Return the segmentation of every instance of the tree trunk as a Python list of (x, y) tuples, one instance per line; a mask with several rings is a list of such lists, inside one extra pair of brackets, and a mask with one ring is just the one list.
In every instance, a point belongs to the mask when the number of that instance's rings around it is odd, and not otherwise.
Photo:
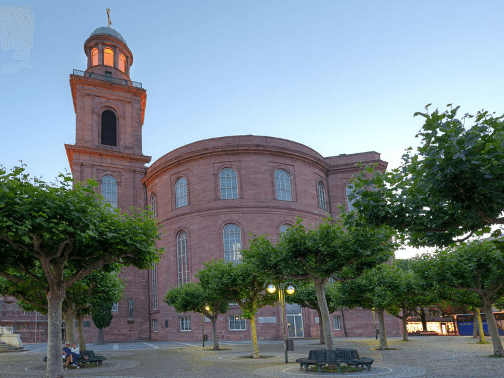
[(382, 309), (376, 308), (375, 311), (377, 315), (379, 322), (380, 343), (379, 350), (388, 349), (388, 343), (387, 339), (385, 323), (384, 316), (384, 310)]
[(82, 350), (86, 350), (86, 345), (84, 335), (83, 327), (83, 323), (84, 315), (78, 314), (80, 315), (77, 315), (78, 328), (79, 340), (79, 349)]
[(427, 331), (427, 326), (426, 315), (427, 315), (425, 310), (424, 308), (420, 308), (420, 315), (422, 327), (422, 329), (424, 332)]
[(477, 338), (478, 336), (478, 322), (476, 310), (474, 310), (473, 313), (473, 338)]
[(316, 292), (318, 305), (321, 313), (321, 318), (323, 326), (325, 342), (326, 342), (326, 349), (330, 350), (334, 349), (333, 342), (333, 338), (331, 326), (329, 310), (327, 304), (325, 293), (325, 280), (315, 279), (314, 277), (314, 281)]
[(476, 307), (475, 308), (474, 315), (475, 313), (474, 319), (475, 317), (474, 321), (477, 322), (477, 326), (479, 335), (479, 342), (482, 343), (486, 343), (485, 336), (482, 323), (480, 308)]
[(325, 344), (324, 330), (323, 325), (323, 318), (322, 318), (320, 310), (317, 308), (316, 310), (319, 317), (319, 331), (320, 343), (321, 345)]
[(403, 341), (408, 341), (409, 339), (408, 340), (407, 322), (407, 315), (404, 314), (404, 309), (403, 311), (403, 315), (401, 318), (402, 323), (403, 337)]
[(251, 331), (251, 336), (253, 347), (253, 358), (255, 358), (260, 359), (259, 350), (257, 339), (257, 333), (255, 319), (255, 315), (252, 315), (250, 319)]
[(217, 316), (213, 316), (209, 319), (211, 319), (212, 330), (213, 344), (213, 350), (219, 350), (219, 344), (217, 334), (217, 329), (216, 324), (217, 320)]
[(75, 343), (76, 343), (77, 339), (76, 338), (76, 331), (75, 324), (76, 312), (68, 309), (66, 309), (63, 313), (63, 318), (65, 322), (66, 326), (66, 341), (70, 342), (70, 344)]
[(504, 355), (504, 351), (503, 347), (498, 330), (495, 318), (492, 311), (491, 301), (486, 296), (482, 298), (483, 300), (483, 309), (487, 319), (487, 323), (489, 332), (491, 337), (495, 355)]
[(62, 320), (62, 304), (65, 292), (63, 288), (59, 290), (51, 290), (47, 293), (48, 309), (48, 334), (47, 357), (46, 378), (63, 378), (62, 359), (62, 334), (61, 330)]
[(344, 332), (344, 336), (347, 337), (348, 337), (347, 333), (346, 324), (344, 313), (344, 308), (341, 308), (342, 322), (342, 324)]
[(105, 344), (104, 337), (104, 331), (103, 329), (99, 329), (98, 332), (98, 345), (103, 345)]

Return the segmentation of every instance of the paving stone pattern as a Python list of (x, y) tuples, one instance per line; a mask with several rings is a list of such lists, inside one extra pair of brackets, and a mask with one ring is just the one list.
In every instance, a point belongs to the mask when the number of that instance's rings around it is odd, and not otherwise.
[[(376, 350), (377, 341), (370, 338), (357, 338), (335, 339), (337, 347), (349, 347), (358, 349), (361, 355), (375, 359), (372, 370), (339, 374), (308, 372), (299, 369), (299, 364), (294, 362), (296, 358), (306, 357), (310, 349), (321, 348), (315, 340), (295, 340), (295, 350), (289, 353), (289, 364), (284, 363), (283, 343), (276, 341), (264, 342), (260, 343), (260, 353), (264, 358), (257, 360), (246, 357), (252, 353), (251, 342), (221, 342), (222, 351), (217, 352), (202, 348), (200, 344), (192, 343), (146, 342), (109, 344), (102, 346), (90, 344), (88, 348), (108, 357), (103, 366), (65, 371), (65, 377), (102, 378), (159, 378), (163, 377), (216, 378), (266, 377), (279, 378), (343, 376), (348, 377), (381, 378), (438, 377), (443, 378), (504, 377), (504, 358), (491, 358), (492, 344), (479, 345), (472, 337), (412, 337), (410, 342), (404, 342), (397, 338), (389, 338), (389, 345), (393, 350), (382, 351)], [(45, 363), (41, 361), (46, 352), (46, 345), (42, 344), (26, 345), (31, 351), (23, 353), (0, 353), (0, 378), (37, 377), (45, 377)]]

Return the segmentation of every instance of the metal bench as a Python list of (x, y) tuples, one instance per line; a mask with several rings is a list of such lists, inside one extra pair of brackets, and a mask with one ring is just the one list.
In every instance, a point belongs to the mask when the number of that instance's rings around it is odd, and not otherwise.
[(374, 360), (371, 358), (361, 357), (356, 349), (337, 348), (333, 350), (318, 349), (318, 350), (310, 350), (308, 358), (301, 358), (296, 360), (296, 362), (300, 363), (300, 371), (304, 366), (307, 372), (310, 365), (314, 365), (318, 367), (318, 372), (321, 373), (321, 366), (332, 364), (338, 365), (338, 373), (341, 373), (341, 364), (345, 364), (348, 366), (356, 366), (359, 372), (361, 367), (366, 367), (369, 371)]
[(95, 366), (99, 365), (101, 366), (103, 361), (107, 359), (103, 356), (96, 356), (92, 350), (85, 350), (80, 352), (80, 353), (82, 357), (81, 362), (85, 362), (90, 364), (94, 364)]

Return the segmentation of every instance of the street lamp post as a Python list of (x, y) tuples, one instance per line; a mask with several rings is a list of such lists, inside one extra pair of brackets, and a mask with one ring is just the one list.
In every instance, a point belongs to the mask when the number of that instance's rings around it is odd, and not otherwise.
[[(285, 358), (285, 363), (288, 363), (288, 335), (286, 332), (286, 325), (285, 302), (285, 293), (292, 295), (295, 291), (295, 284), (291, 282), (278, 283), (278, 287), (279, 301), (281, 305), (282, 318), (283, 330), (283, 339)], [(269, 284), (266, 289), (269, 293), (273, 294), (278, 288), (273, 284)]]

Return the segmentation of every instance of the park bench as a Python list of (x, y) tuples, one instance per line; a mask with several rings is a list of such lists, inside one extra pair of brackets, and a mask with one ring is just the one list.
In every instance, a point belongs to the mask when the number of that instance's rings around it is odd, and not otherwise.
[(296, 360), (300, 365), (301, 370), (305, 367), (306, 372), (311, 364), (317, 366), (319, 374), (321, 371), (321, 367), (330, 364), (334, 364), (338, 366), (338, 373), (341, 373), (341, 364), (345, 364), (348, 366), (356, 366), (359, 372), (361, 367), (366, 367), (369, 371), (374, 360), (373, 358), (360, 357), (360, 356), (357, 350), (353, 349), (338, 348), (334, 350), (319, 349), (310, 351), (308, 358), (301, 358)]
[[(94, 354), (94, 351), (90, 350), (85, 350), (80, 353), (81, 357), (78, 363), (82, 367), (84, 367), (87, 363), (96, 365), (102, 365), (102, 362), (107, 359), (106, 358), (105, 356), (98, 356)], [(47, 357), (46, 355), (43, 359), (44, 362), (47, 362)], [(64, 366), (66, 361), (66, 360), (64, 357), (63, 362)]]
[(92, 350), (85, 350), (80, 353), (82, 357), (80, 362), (83, 362), (97, 365), (102, 365), (102, 362), (107, 358), (103, 356), (96, 356)]

